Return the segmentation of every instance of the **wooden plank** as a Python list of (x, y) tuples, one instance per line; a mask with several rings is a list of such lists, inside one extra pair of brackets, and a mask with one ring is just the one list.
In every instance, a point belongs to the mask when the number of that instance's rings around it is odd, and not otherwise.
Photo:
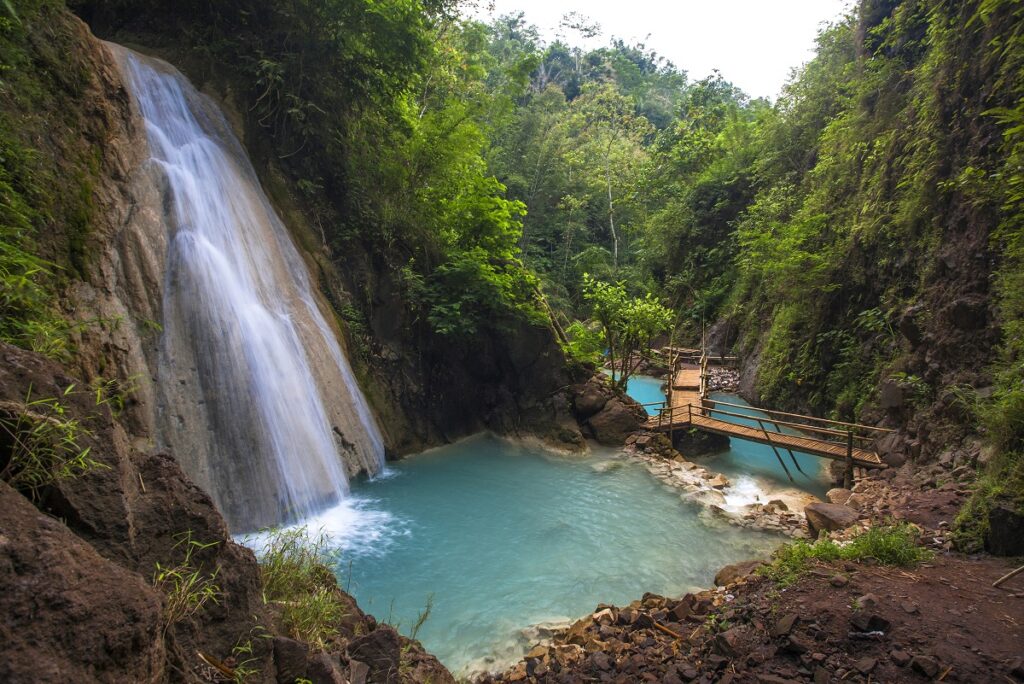
[[(772, 433), (770, 439), (760, 430), (704, 416), (692, 415), (692, 422), (685, 412), (670, 424), (666, 422), (661, 426), (661, 430), (694, 427), (716, 433), (766, 444), (773, 443), (796, 451), (838, 460), (845, 460), (846, 450), (844, 445), (780, 433)], [(861, 449), (853, 449), (854, 464), (866, 468), (877, 468), (882, 466), (881, 460), (877, 454)], [(656, 420), (647, 423), (648, 429), (659, 429)]]

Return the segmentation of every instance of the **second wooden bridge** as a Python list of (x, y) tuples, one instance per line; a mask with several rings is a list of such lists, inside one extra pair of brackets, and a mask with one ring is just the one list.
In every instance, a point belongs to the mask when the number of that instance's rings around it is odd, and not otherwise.
[(669, 386), (667, 402), (662, 402), (657, 415), (648, 420), (645, 427), (651, 430), (671, 433), (675, 431), (693, 428), (708, 432), (765, 444), (771, 447), (787, 475), (792, 476), (782, 457), (782, 452), (787, 452), (793, 464), (800, 471), (794, 451), (845, 462), (847, 485), (853, 480), (854, 468), (877, 469), (886, 467), (872, 445), (883, 434), (893, 432), (887, 429), (753, 407), (712, 399), (708, 395), (708, 366), (716, 360), (702, 353), (700, 359), (676, 364), (672, 380)]

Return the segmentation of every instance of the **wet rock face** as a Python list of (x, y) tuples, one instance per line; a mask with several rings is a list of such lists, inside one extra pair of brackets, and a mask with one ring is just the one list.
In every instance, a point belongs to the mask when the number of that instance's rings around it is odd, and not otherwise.
[(0, 659), (0, 680), (12, 684), (46, 682), (155, 682), (163, 678), (165, 654), (161, 633), (161, 595), (137, 575), (105, 559), (56, 520), (40, 512), (5, 483), (0, 484), (0, 586), (5, 587), (0, 593), (0, 634), (4, 655)]

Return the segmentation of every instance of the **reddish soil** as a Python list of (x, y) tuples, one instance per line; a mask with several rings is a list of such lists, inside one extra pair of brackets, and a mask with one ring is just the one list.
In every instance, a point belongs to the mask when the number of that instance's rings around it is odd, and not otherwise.
[(782, 684), (788, 682), (936, 682), (1024, 682), (1024, 575), (994, 590), (991, 583), (1014, 567), (1009, 561), (991, 558), (975, 560), (945, 555), (912, 570), (852, 563), (817, 566), (794, 585), (781, 591), (770, 581), (755, 576), (723, 590), (710, 591), (678, 601), (652, 596), (623, 608), (587, 616), (558, 638), (553, 646), (534, 649), (524, 661), (508, 672), (485, 681), (504, 682), (701, 682)]

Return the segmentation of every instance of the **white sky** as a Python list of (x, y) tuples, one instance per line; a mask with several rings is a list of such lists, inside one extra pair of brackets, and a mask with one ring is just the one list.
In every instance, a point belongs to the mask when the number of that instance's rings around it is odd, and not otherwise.
[(577, 35), (569, 37), (568, 43), (593, 47), (607, 45), (613, 36), (629, 43), (640, 41), (687, 72), (691, 81), (702, 78), (716, 68), (729, 80), (753, 97), (766, 96), (774, 99), (794, 68), (803, 64), (813, 56), (814, 40), (823, 23), (838, 19), (848, 8), (850, 0), (677, 0), (673, 3), (662, 0), (493, 0), (494, 11), (480, 10), (476, 15), (480, 20), (524, 10), (528, 22), (538, 26), (545, 41), (553, 40), (563, 14), (576, 11), (601, 25), (602, 35), (583, 44)]

